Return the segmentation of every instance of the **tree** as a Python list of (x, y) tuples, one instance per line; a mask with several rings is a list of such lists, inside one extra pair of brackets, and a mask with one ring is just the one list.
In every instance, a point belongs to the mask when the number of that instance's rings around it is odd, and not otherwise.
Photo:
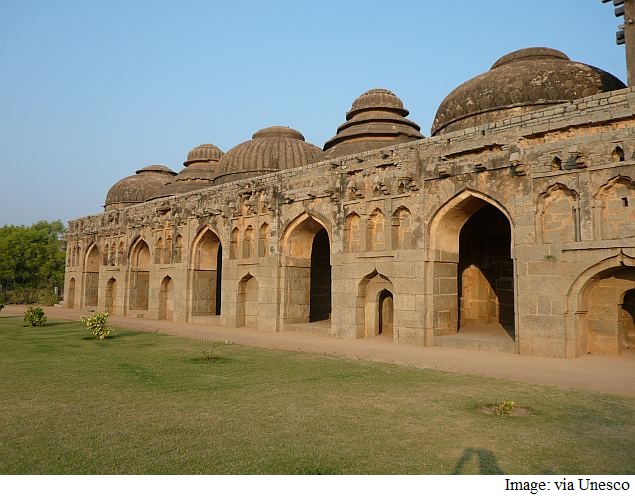
[(0, 227), (0, 283), (5, 288), (9, 287), (41, 289), (51, 289), (63, 286), (64, 278), (65, 254), (64, 227), (60, 220), (50, 222), (40, 221), (29, 227), (8, 225)]

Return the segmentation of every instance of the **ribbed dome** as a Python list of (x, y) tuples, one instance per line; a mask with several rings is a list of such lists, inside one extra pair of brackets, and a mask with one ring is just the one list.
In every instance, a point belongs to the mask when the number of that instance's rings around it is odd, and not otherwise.
[(503, 56), (494, 63), (489, 71), (478, 76), (459, 86), (445, 98), (438, 109), (432, 128), (432, 134), (436, 135), (488, 123), (523, 114), (551, 105), (557, 104), (626, 87), (621, 81), (612, 75), (595, 67), (572, 61), (563, 53), (553, 49), (541, 47), (533, 47), (519, 50)]
[(159, 165), (152, 165), (136, 171), (136, 174), (125, 178), (114, 184), (108, 191), (105, 203), (105, 211), (121, 208), (129, 205), (144, 202), (152, 198), (176, 173), (165, 166)]
[(191, 150), (188, 154), (186, 161), (183, 163), (186, 167), (190, 164), (197, 162), (202, 162), (219, 161), (223, 153), (219, 148), (212, 144), (201, 144)]
[(201, 144), (190, 151), (184, 164), (185, 168), (181, 171), (166, 185), (157, 192), (152, 198), (164, 197), (175, 194), (189, 192), (213, 185), (213, 181), (218, 173), (218, 165), (223, 153), (219, 148), (212, 144)]
[(310, 163), (321, 151), (318, 147), (306, 142), (302, 134), (296, 130), (287, 127), (273, 126), (254, 133), (251, 140), (240, 144), (229, 150), (221, 159), (219, 163), (219, 172), (213, 184), (217, 184), (264, 174), (269, 172), (294, 168)]
[(337, 134), (325, 144), (324, 151), (316, 160), (332, 159), (336, 157), (363, 152), (396, 144), (424, 138), (420, 131), (419, 125), (405, 118), (409, 113), (403, 106), (402, 101), (391, 91), (383, 89), (372, 89), (363, 94), (355, 100), (346, 116), (347, 121), (338, 127)]

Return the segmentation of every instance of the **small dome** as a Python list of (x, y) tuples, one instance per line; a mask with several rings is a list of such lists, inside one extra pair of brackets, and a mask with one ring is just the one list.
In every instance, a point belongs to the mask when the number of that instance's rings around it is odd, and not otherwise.
[(592, 66), (570, 60), (564, 53), (550, 48), (540, 47), (532, 47), (512, 52), (498, 59), (492, 66), (490, 70), (462, 84), (447, 96), (439, 107), (432, 128), (432, 134), (435, 135), (480, 125), (531, 112), (546, 106), (563, 103), (601, 93), (624, 88), (624, 84), (613, 75)]
[(159, 165), (152, 165), (136, 171), (136, 174), (122, 179), (113, 185), (108, 191), (104, 207), (106, 211), (121, 208), (133, 204), (141, 203), (151, 199), (176, 173), (165, 166)]
[(404, 107), (402, 101), (391, 91), (383, 89), (373, 89), (364, 93), (355, 100), (346, 116), (347, 121), (338, 127), (337, 134), (325, 144), (324, 151), (316, 160), (332, 159), (336, 157), (363, 152), (396, 144), (424, 138), (420, 131), (419, 125), (405, 118), (409, 113)]
[(183, 163), (186, 167), (191, 164), (195, 162), (202, 162), (219, 161), (223, 153), (219, 148), (212, 144), (201, 144), (193, 149), (188, 153), (186, 161)]
[(175, 194), (193, 191), (213, 185), (213, 181), (218, 173), (218, 165), (223, 153), (219, 148), (212, 144), (201, 144), (190, 151), (184, 164), (185, 168), (181, 171), (166, 185), (157, 192), (152, 198), (164, 197)]
[(321, 151), (318, 147), (305, 141), (304, 136), (296, 130), (281, 126), (274, 126), (260, 130), (253, 134), (252, 139), (242, 143), (232, 148), (221, 158), (217, 176), (213, 184), (224, 183), (244, 178), (252, 177), (270, 172), (294, 168), (310, 163)]

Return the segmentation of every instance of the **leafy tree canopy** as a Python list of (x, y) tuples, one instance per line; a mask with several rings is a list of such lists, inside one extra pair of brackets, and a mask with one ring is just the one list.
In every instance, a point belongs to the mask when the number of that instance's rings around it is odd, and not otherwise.
[(29, 227), (8, 225), (0, 227), (0, 283), (5, 287), (21, 287), (44, 288), (62, 287), (64, 279), (65, 255), (65, 244), (64, 240), (65, 228), (60, 220), (50, 221), (40, 221)]

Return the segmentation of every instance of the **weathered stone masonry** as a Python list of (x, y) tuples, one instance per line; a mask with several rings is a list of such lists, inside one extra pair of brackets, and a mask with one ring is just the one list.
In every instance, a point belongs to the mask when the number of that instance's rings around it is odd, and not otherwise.
[[(418, 126), (401, 117), (408, 115), (388, 93), (365, 93), (355, 104), (332, 141), (347, 155), (323, 154), (299, 143), (301, 135), (276, 128), (253, 136), (263, 150), (284, 135), (289, 158), (297, 146), (310, 164), (278, 170), (275, 165), (222, 171), (223, 159), (215, 158), (226, 183), (213, 185), (215, 175), (201, 174), (196, 190), (177, 192), (179, 176), (156, 168), (136, 176), (159, 175), (172, 191), (167, 195), (129, 205), (122, 202), (102, 213), (69, 222), (65, 306), (83, 309), (108, 309), (112, 313), (178, 321), (254, 327), (266, 332), (313, 329), (341, 337), (391, 337), (394, 342), (423, 346), (450, 345), (453, 338), (485, 331), (507, 342), (519, 354), (574, 358), (587, 353), (618, 354), (635, 342), (635, 91), (622, 89), (510, 113), (495, 111), (495, 120), (426, 138), (417, 138)], [(408, 138), (385, 146), (385, 134), (368, 150), (379, 123), (392, 119)], [(465, 125), (474, 123), (477, 110), (471, 109)]]

